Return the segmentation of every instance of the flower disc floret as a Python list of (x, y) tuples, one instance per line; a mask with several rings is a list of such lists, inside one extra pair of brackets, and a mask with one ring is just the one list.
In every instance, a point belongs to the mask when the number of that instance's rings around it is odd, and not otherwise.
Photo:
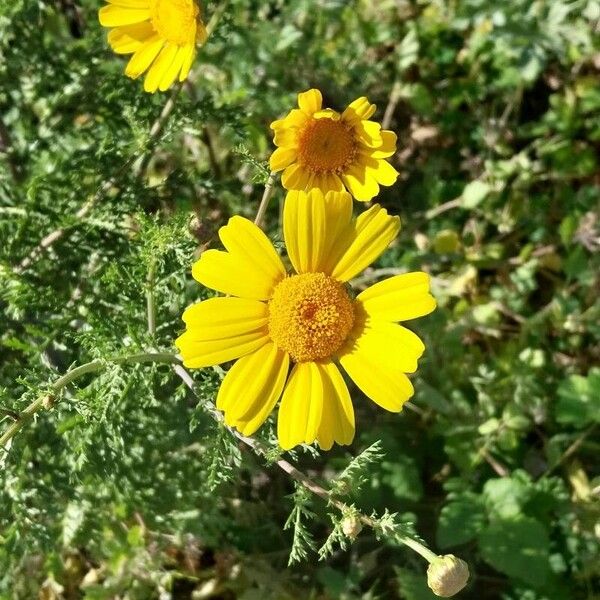
[(297, 362), (315, 361), (331, 358), (346, 340), (354, 324), (354, 305), (343, 285), (334, 279), (322, 273), (308, 273), (288, 277), (278, 284), (269, 303), (269, 333), (274, 342)]
[(306, 125), (299, 133), (298, 158), (300, 164), (316, 174), (329, 173), (340, 173), (354, 161), (357, 149), (357, 145), (351, 130), (343, 121), (329, 118), (309, 120)]

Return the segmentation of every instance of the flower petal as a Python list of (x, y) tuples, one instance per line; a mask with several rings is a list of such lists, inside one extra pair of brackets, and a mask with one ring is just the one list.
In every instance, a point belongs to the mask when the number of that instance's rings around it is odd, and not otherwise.
[(363, 325), (358, 327), (358, 336), (352, 343), (356, 346), (356, 351), (366, 356), (395, 372), (412, 373), (417, 370), (418, 360), (422, 355), (425, 349), (424, 344), (416, 334), (401, 325), (384, 321), (375, 321), (369, 320)]
[(288, 190), (305, 190), (309, 184), (310, 174), (304, 167), (297, 163), (294, 163), (285, 169), (282, 175), (281, 181), (284, 188)]
[(399, 412), (404, 404), (414, 393), (414, 389), (409, 379), (404, 373), (392, 368), (388, 365), (377, 361), (377, 357), (372, 356), (362, 345), (354, 344), (344, 354), (339, 357), (339, 361), (348, 374), (367, 397), (386, 410), (393, 412)]
[(256, 300), (231, 297), (214, 297), (190, 306), (184, 311), (182, 318), (189, 330), (193, 330), (194, 338), (200, 340), (207, 340), (222, 339), (257, 330), (267, 325), (269, 313), (267, 304)]
[(158, 56), (149, 69), (144, 82), (144, 89), (146, 92), (153, 93), (157, 91), (161, 80), (172, 64), (177, 54), (178, 48), (174, 45), (167, 42), (162, 49)]
[(230, 426), (235, 427), (244, 435), (251, 435), (261, 426), (272, 411), (282, 393), (288, 373), (289, 365), (289, 356), (270, 341), (255, 352), (238, 360), (232, 367), (224, 378), (217, 396), (217, 408), (224, 411), (225, 423)]
[(318, 368), (316, 363), (307, 362), (296, 364), (292, 371), (284, 391), (279, 410), (277, 427), (279, 443), (284, 450), (288, 450), (301, 443), (309, 444), (315, 441), (320, 423), (323, 409), (323, 397), (325, 385), (323, 372)]
[(155, 34), (153, 37), (147, 39), (143, 44), (133, 55), (129, 61), (125, 69), (125, 75), (134, 79), (138, 77), (148, 69), (160, 51), (165, 41)]
[(341, 178), (349, 192), (359, 201), (369, 201), (379, 193), (379, 186), (376, 180), (367, 171), (365, 164), (358, 163), (351, 166), (346, 172), (342, 173)]
[(184, 64), (188, 59), (189, 51), (189, 47), (184, 45), (177, 48), (177, 52), (169, 68), (165, 70), (159, 84), (159, 91), (165, 91), (174, 83)]
[(317, 434), (317, 440), (322, 450), (329, 450), (334, 442), (341, 445), (348, 445), (353, 441), (355, 430), (354, 412), (348, 389), (338, 368), (332, 362), (328, 363), (317, 364), (317, 368), (321, 371), (322, 379), (324, 384), (323, 410)]
[(263, 328), (229, 337), (208, 340), (196, 339), (205, 335), (202, 328), (192, 328), (181, 334), (175, 343), (183, 359), (184, 365), (189, 368), (200, 368), (217, 365), (243, 356), (257, 350), (269, 342), (268, 331)]
[(376, 319), (384, 319), (390, 321), (403, 321), (413, 319), (428, 314), (436, 308), (436, 301), (430, 293), (430, 276), (423, 272), (414, 272), (395, 276), (375, 284), (358, 295), (357, 300), (369, 316)]
[(316, 112), (321, 110), (322, 102), (322, 97), (321, 92), (317, 89), (311, 89), (309, 90), (298, 94), (298, 106), (306, 115), (311, 116)]
[(185, 47), (185, 55), (182, 62), (182, 66), (178, 78), (181, 83), (186, 80), (188, 76), (195, 57), (196, 51), (194, 44), (190, 44)]
[[(331, 275), (341, 281), (348, 281), (359, 273), (379, 257), (398, 233), (400, 228), (400, 217), (388, 215), (386, 210), (376, 204), (359, 216), (350, 234), (342, 236), (337, 240), (333, 252), (339, 257)], [(344, 248), (343, 253), (339, 253), (340, 248)]]
[(114, 4), (110, 4), (99, 9), (98, 14), (100, 24), (105, 27), (115, 27), (135, 24), (150, 19), (150, 7), (141, 8), (125, 6)]
[(309, 118), (302, 110), (297, 109), (293, 109), (282, 119), (277, 120), (271, 123), (270, 128), (276, 131), (287, 128), (299, 128), (304, 126)]
[(377, 148), (381, 146), (383, 142), (383, 139), (381, 131), (381, 125), (373, 121), (363, 120), (355, 122), (354, 129), (356, 137), (361, 143), (370, 148)]
[(140, 49), (144, 41), (153, 36), (154, 31), (150, 22), (146, 21), (141, 23), (116, 28), (111, 30), (108, 34), (108, 42), (114, 52), (118, 54), (130, 54), (135, 52)]
[(291, 128), (280, 128), (275, 131), (274, 144), (279, 147), (296, 147), (298, 142), (298, 129), (289, 127)]
[(351, 123), (362, 120), (367, 120), (376, 112), (376, 105), (370, 103), (367, 98), (363, 96), (353, 101), (345, 110), (342, 115), (343, 119)]
[(219, 230), (219, 235), (227, 251), (209, 250), (204, 252), (192, 268), (192, 275), (201, 284), (226, 294), (260, 300), (269, 299), (276, 284), (285, 277), (286, 272), (282, 262), (266, 235), (256, 225), (244, 218), (234, 215), (227, 224)]
[(367, 171), (367, 176), (375, 179), (380, 185), (389, 186), (393, 185), (396, 181), (399, 174), (397, 170), (389, 163), (386, 160), (380, 159), (367, 158), (364, 163)]
[(297, 159), (297, 148), (282, 147), (275, 150), (271, 156), (270, 161), (270, 169), (275, 172), (283, 170), (291, 164)]
[(388, 158), (395, 154), (396, 151), (397, 137), (394, 132), (387, 130), (381, 130), (382, 144), (375, 149), (369, 149), (362, 150), (374, 159)]

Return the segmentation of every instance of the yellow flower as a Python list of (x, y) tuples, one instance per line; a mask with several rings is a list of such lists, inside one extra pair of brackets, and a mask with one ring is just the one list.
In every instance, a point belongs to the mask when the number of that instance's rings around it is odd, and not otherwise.
[(342, 114), (330, 109), (322, 109), (322, 94), (317, 88), (298, 94), (299, 109), (292, 109), (286, 117), (271, 124), (271, 128), (275, 131), (274, 143), (278, 147), (271, 156), (270, 165), (272, 171), (282, 171), (282, 185), (289, 190), (309, 191), (316, 188), (325, 193), (332, 191), (349, 191), (358, 201), (369, 201), (379, 193), (379, 185), (390, 186), (397, 180), (398, 172), (386, 161), (396, 152), (396, 135), (392, 131), (382, 130), (380, 124), (369, 120), (377, 108), (364, 97), (358, 98), (347, 107)]
[(406, 373), (414, 372), (425, 346), (414, 333), (395, 322), (425, 315), (436, 307), (429, 290), (429, 275), (419, 272), (398, 275), (377, 283), (354, 297), (346, 284), (381, 254), (400, 231), (399, 218), (391, 216), (378, 204), (352, 220), (352, 200), (348, 193), (329, 193), (326, 199), (318, 190), (309, 194), (289, 192), (284, 207), (284, 237), (293, 272), (289, 273), (265, 234), (249, 220), (235, 215), (218, 233), (226, 251), (212, 249), (204, 252), (191, 270), (195, 280), (226, 295), (191, 305), (182, 316), (188, 329), (175, 341), (187, 368), (202, 368), (238, 359), (225, 376), (217, 396), (217, 408), (224, 411), (225, 422), (246, 435), (254, 434), (281, 399), (278, 415), (278, 439), (283, 449), (317, 440), (322, 449), (330, 449), (334, 442), (344, 445), (352, 442), (355, 428), (354, 413), (349, 391), (336, 363), (340, 364), (363, 392), (382, 408), (397, 413), (414, 391)]
[(194, 0), (107, 0), (109, 4), (99, 9), (99, 20), (102, 26), (112, 28), (108, 35), (108, 41), (113, 51), (119, 54), (133, 54), (125, 69), (126, 75), (135, 79), (147, 72), (144, 84), (145, 91), (153, 93), (159, 89), (164, 92), (178, 79), (183, 82), (188, 76), (195, 54), (197, 43), (203, 44), (206, 39), (206, 30), (200, 16), (199, 7)]

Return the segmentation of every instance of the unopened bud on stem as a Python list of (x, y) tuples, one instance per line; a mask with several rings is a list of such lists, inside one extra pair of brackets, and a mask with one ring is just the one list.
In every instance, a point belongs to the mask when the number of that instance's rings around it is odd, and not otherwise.
[(352, 540), (354, 540), (362, 530), (362, 526), (360, 521), (358, 517), (354, 515), (348, 515), (343, 518), (342, 523), (342, 530), (345, 535)]
[(452, 555), (440, 556), (429, 564), (427, 575), (428, 587), (438, 596), (443, 597), (452, 597), (465, 587), (469, 578), (469, 570), (466, 562)]

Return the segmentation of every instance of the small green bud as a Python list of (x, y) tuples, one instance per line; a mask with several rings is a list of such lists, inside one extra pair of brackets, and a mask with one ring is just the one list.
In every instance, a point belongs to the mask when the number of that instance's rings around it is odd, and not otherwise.
[(464, 588), (468, 581), (469, 577), (469, 570), (466, 562), (452, 555), (440, 556), (429, 565), (427, 573), (427, 579), (429, 588), (438, 596), (443, 597), (452, 597)]

